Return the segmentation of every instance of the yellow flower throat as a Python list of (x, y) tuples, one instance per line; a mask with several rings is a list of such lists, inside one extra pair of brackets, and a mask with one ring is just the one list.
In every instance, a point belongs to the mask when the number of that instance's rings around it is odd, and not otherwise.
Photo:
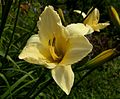
[(59, 52), (56, 50), (55, 44), (56, 40), (55, 37), (51, 40), (49, 40), (49, 50), (52, 57), (54, 61), (55, 61), (59, 62), (61, 59), (62, 58), (60, 54), (60, 57), (57, 53)]

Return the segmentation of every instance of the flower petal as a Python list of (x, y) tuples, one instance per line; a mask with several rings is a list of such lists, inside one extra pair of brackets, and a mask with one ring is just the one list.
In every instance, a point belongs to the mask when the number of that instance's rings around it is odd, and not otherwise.
[(72, 64), (77, 62), (81, 60), (86, 56), (92, 51), (92, 46), (86, 37), (82, 36), (73, 36), (69, 38), (68, 43), (66, 46), (67, 46), (67, 50), (65, 54), (65, 55), (62, 60), (59, 64)]
[(31, 36), (28, 41), (26, 45), (22, 51), (19, 56), (19, 59), (23, 59), (28, 62), (30, 63), (44, 65), (42, 64), (46, 65), (47, 68), (51, 68), (50, 69), (55, 67), (56, 65), (54, 63), (50, 63), (50, 59), (51, 61), (52, 59), (47, 48), (44, 47), (41, 43), (39, 39), (39, 37), (36, 33), (35, 35)]
[[(83, 23), (86, 24), (91, 25), (89, 26), (93, 25), (98, 24), (98, 23), (100, 16), (100, 15), (99, 11), (96, 7), (87, 17), (84, 21)], [(89, 11), (88, 10), (88, 12), (89, 12)]]
[(98, 31), (99, 33), (100, 29), (103, 29), (109, 25), (111, 24), (108, 22), (104, 22), (106, 23), (99, 23), (93, 27), (95, 31)]
[(55, 38), (56, 36), (56, 45), (55, 45), (57, 50), (60, 54), (64, 54), (66, 50), (66, 45), (69, 34), (70, 35), (64, 26), (60, 26), (60, 27), (62, 31), (57, 33), (56, 32)]
[(56, 11), (55, 12), (52, 6), (47, 6), (49, 7), (45, 7), (45, 9), (42, 13), (39, 18), (39, 20), (37, 24), (39, 30), (38, 34), (39, 32), (39, 36), (41, 40), (41, 42), (45, 44), (46, 45), (48, 45), (48, 40), (49, 40), (53, 39), (57, 32), (58, 34), (61, 30), (60, 26), (58, 25), (62, 25), (60, 18)]
[(64, 92), (65, 92), (68, 96), (70, 92), (74, 82), (74, 74), (72, 70), (71, 65), (67, 65), (69, 66), (57, 66), (56, 68), (52, 69), (51, 74), (52, 72), (52, 76), (55, 81)]
[(76, 24), (71, 24), (66, 27), (66, 28), (70, 34), (71, 35), (84, 35), (89, 34), (90, 29), (83, 24), (82, 23), (78, 23)]

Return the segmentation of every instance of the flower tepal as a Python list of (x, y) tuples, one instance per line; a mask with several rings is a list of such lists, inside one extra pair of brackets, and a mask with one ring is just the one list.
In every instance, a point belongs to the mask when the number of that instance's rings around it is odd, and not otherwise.
[[(73, 64), (81, 60), (92, 51), (92, 46), (88, 40), (84, 35), (80, 35), (78, 32), (83, 33), (83, 30), (84, 29), (76, 29), (79, 31), (70, 31), (73, 25), (70, 25), (69, 28), (63, 26), (61, 20), (59, 16), (52, 6), (47, 6), (42, 13), (39, 18), (39, 20), (37, 24), (38, 28), (39, 29), (38, 34), (32, 35), (29, 39), (26, 45), (23, 49), (19, 56), (20, 59), (24, 59), (26, 61), (30, 63), (44, 65), (46, 68), (51, 69), (51, 73), (54, 80), (57, 84), (67, 95), (69, 94), (74, 82), (74, 74), (71, 67), (71, 64)], [(83, 34), (87, 34), (87, 33), (90, 30), (85, 30), (86, 33), (85, 33)], [(83, 24), (82, 27), (85, 27)]]
[[(96, 31), (100, 32), (100, 29), (103, 29), (109, 25), (111, 24), (109, 22), (105, 22), (105, 23), (99, 23), (99, 19), (100, 19), (100, 13), (99, 10), (96, 8), (91, 12), (92, 8), (88, 11), (87, 15), (84, 12), (81, 12), (80, 10), (74, 10), (74, 12), (80, 13), (79, 14), (82, 14), (83, 18), (85, 18), (85, 20), (83, 22), (86, 26), (90, 28), (90, 27), (92, 28), (90, 33), (92, 33), (93, 32), (93, 30)], [(94, 29), (92, 30), (92, 29)], [(90, 12), (91, 12), (91, 13)], [(90, 14), (89, 13), (90, 13)], [(89, 14), (89, 15), (88, 14)], [(86, 18), (85, 17), (86, 17)]]

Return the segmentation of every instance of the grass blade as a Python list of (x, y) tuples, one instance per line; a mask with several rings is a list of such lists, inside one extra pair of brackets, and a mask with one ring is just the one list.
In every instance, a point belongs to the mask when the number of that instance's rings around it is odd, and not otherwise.
[[(12, 96), (23, 88), (32, 83), (36, 81), (38, 79), (33, 79), (35, 80), (32, 80), (26, 83), (20, 87), (18, 88), (13, 92), (12, 91)], [(11, 96), (6, 97), (9, 98)]]
[[(0, 77), (4, 80), (7, 85), (8, 89), (8, 93), (10, 93), (10, 95), (11, 99), (12, 99), (11, 89), (9, 83), (6, 78), (2, 73), (0, 73)], [(3, 97), (2, 99), (4, 99)]]
[[(22, 82), (31, 74), (34, 72), (32, 71), (30, 71), (30, 72), (22, 77), (18, 80), (10, 87), (11, 91), (12, 91)], [(9, 94), (9, 90), (8, 90), (0, 97), (3, 99), (5, 99)]]

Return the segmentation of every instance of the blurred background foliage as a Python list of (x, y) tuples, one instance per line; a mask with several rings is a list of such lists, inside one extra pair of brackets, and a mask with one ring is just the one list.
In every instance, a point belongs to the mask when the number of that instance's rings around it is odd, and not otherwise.
[(44, 66), (37, 65), (28, 63), (22, 60), (19, 60), (18, 57), (19, 53), (21, 52), (27, 41), (30, 36), (37, 33), (37, 29), (36, 24), (41, 13), (44, 10), (45, 6), (50, 5), (54, 6), (55, 10), (58, 11), (58, 8), (61, 8), (63, 12), (65, 20), (64, 25), (72, 23), (84, 22), (82, 16), (78, 14), (73, 12), (73, 10), (80, 10), (86, 13), (92, 7), (97, 7), (100, 12), (100, 22), (104, 22), (109, 21), (111, 25), (104, 29), (99, 32), (95, 32), (87, 37), (94, 46), (93, 51), (85, 58), (81, 61), (73, 65), (73, 68), (81, 67), (85, 63), (90, 60), (103, 51), (108, 50), (106, 49), (116, 48), (120, 51), (120, 27), (113, 23), (109, 12), (110, 6), (114, 6), (120, 16), (120, 7), (119, 9), (120, 4), (119, 0), (62, 0), (1, 0), (0, 5), (0, 18), (1, 16), (0, 23), (0, 95), (1, 99), (15, 99), (28, 98), (42, 99), (40, 98), (47, 99), (113, 99), (120, 98), (120, 59), (119, 55), (113, 59), (113, 57), (110, 61), (100, 65), (97, 69), (87, 75), (85, 79), (79, 80), (84, 76), (87, 71), (77, 71), (74, 68), (75, 76), (75, 83), (70, 95), (66, 96), (62, 91), (55, 83), (51, 78), (50, 71), (45, 68), (43, 68)]

